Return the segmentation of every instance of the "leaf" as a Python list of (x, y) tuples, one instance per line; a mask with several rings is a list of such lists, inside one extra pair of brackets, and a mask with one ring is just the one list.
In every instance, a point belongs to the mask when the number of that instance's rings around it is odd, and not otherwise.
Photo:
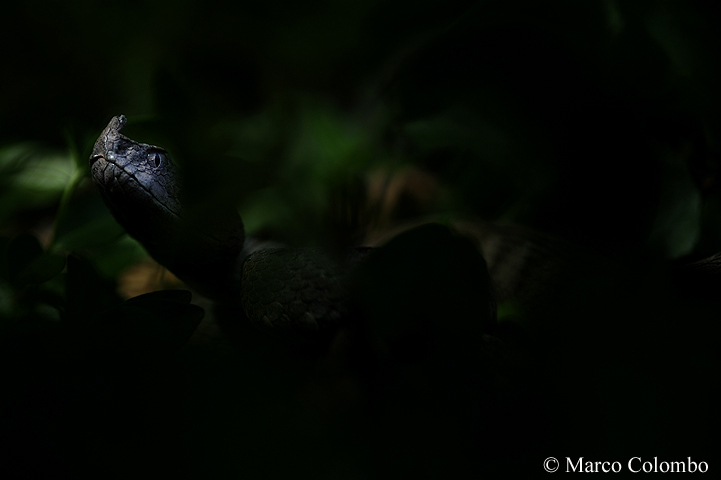
[(105, 245), (125, 234), (123, 229), (109, 214), (106, 216), (101, 216), (93, 219), (82, 225), (70, 231), (65, 232), (54, 241), (53, 247), (57, 249), (72, 250), (77, 250)]
[(99, 195), (93, 194), (89, 195), (76, 195), (69, 198), (63, 212), (56, 220), (55, 235), (53, 243), (53, 248), (73, 251), (107, 245), (124, 234), (123, 229), (112, 216)]
[(9, 241), (6, 250), (6, 271), (7, 279), (13, 284), (20, 287), (42, 283), (61, 273), (65, 265), (65, 256), (51, 252), (44, 252), (37, 238), (29, 234), (22, 234)]
[(204, 316), (204, 309), (190, 303), (192, 296), (190, 292), (185, 290), (173, 290), (153, 292), (135, 297), (120, 303), (113, 289), (113, 285), (102, 279), (86, 260), (70, 255), (68, 259), (67, 298), (67, 320), (82, 330), (92, 345), (118, 353), (124, 353), (166, 351), (183, 345), (192, 334)]
[(21, 234), (12, 239), (9, 243), (6, 250), (7, 268), (8, 279), (12, 281), (32, 262), (43, 254), (43, 250), (37, 238), (29, 234)]
[(18, 285), (31, 285), (43, 283), (60, 274), (64, 268), (66, 263), (65, 256), (57, 253), (47, 252), (42, 255), (30, 263), (17, 277), (14, 283)]
[(55, 151), (47, 151), (36, 145), (30, 144), (17, 144), (0, 149), (0, 223), (20, 211), (48, 206), (60, 198), (68, 181), (71, 177), (74, 167), (72, 160), (69, 155)]

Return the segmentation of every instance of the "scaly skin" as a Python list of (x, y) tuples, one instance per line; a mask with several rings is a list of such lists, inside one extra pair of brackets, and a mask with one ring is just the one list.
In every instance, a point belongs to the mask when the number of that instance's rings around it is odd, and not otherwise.
[(127, 232), (141, 243), (152, 257), (198, 291), (216, 299), (240, 303), (249, 319), (255, 324), (287, 334), (304, 335), (335, 329), (345, 312), (344, 300), (347, 296), (346, 267), (366, 254), (358, 250), (339, 262), (317, 249), (268, 249), (256, 251), (258, 246), (245, 245), (245, 237), (241, 219), (234, 210), (196, 213), (183, 196), (182, 175), (165, 150), (159, 147), (136, 142), (120, 134), (127, 120), (123, 115), (113, 118), (97, 140), (90, 159), (93, 180), (110, 211)]

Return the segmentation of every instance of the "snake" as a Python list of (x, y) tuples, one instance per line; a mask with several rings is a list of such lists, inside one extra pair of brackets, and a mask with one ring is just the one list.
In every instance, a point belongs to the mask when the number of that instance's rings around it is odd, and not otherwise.
[[(263, 329), (289, 336), (311, 337), (336, 331), (349, 314), (348, 305), (351, 272), (373, 255), (373, 247), (356, 247), (340, 254), (317, 248), (288, 248), (246, 237), (242, 220), (235, 208), (214, 205), (212, 209), (196, 208), (185, 196), (181, 171), (164, 148), (137, 142), (121, 134), (128, 121), (123, 114), (112, 118), (95, 143), (89, 161), (93, 181), (109, 210), (127, 233), (139, 241), (151, 256), (193, 289), (216, 301), (238, 304), (250, 322)], [(523, 227), (485, 222), (457, 222), (454, 226), (459, 233), (473, 239), (485, 262), (478, 268), (491, 277), (489, 318), (495, 316), (495, 303), (511, 300), (534, 309), (555, 307), (561, 295), (575, 296), (590, 272), (601, 272), (608, 278), (624, 276), (623, 272), (610, 270), (608, 260), (561, 239)], [(676, 277), (682, 285), (702, 285), (706, 287), (692, 287), (694, 291), (707, 290), (706, 298), (715, 298), (720, 275), (721, 253), (679, 268)], [(397, 255), (403, 255), (403, 248), (396, 248)], [(419, 263), (410, 258), (408, 265)]]
[(310, 336), (334, 330), (346, 315), (347, 277), (344, 272), (368, 255), (370, 248), (357, 247), (337, 257), (319, 248), (295, 248), (267, 247), (265, 243), (246, 237), (242, 220), (235, 209), (215, 206), (211, 209), (195, 210), (184, 195), (182, 173), (164, 148), (134, 141), (120, 133), (128, 121), (123, 114), (112, 118), (95, 143), (89, 160), (93, 181), (111, 213), (129, 235), (138, 240), (152, 257), (192, 288), (213, 300), (239, 302), (247, 318), (257, 326), (287, 335)]
[[(198, 208), (185, 196), (182, 172), (164, 148), (135, 141), (121, 134), (127, 119), (121, 115), (112, 118), (95, 143), (89, 160), (93, 181), (112, 215), (155, 259), (192, 288), (218, 302), (239, 304), (245, 318), (257, 327), (286, 337), (315, 338), (334, 335), (353, 312), (354, 284), (348, 272), (366, 269), (374, 274), (370, 284), (385, 331), (380, 348), (366, 349), (362, 343), (338, 371), (368, 392), (369, 414), (361, 418), (371, 427), (348, 430), (354, 442), (368, 431), (382, 432), (367, 442), (395, 464), (429, 466), (424, 457), (445, 469), (458, 465), (475, 467), (489, 458), (500, 458), (505, 472), (512, 463), (509, 454), (521, 448), (540, 455), (550, 432), (568, 430), (573, 441), (589, 439), (587, 424), (577, 418), (595, 419), (604, 408), (616, 408), (631, 395), (640, 395), (646, 383), (639, 381), (649, 372), (639, 353), (651, 355), (652, 375), (667, 368), (665, 345), (678, 345), (666, 337), (635, 317), (649, 307), (640, 296), (641, 310), (628, 309), (630, 296), (623, 296), (623, 290), (646, 282), (649, 276), (629, 275), (606, 258), (557, 237), (521, 226), (486, 222), (455, 222), (454, 229), (470, 242), (430, 242), (450, 247), (436, 251), (394, 241), (404, 234), (388, 233), (394, 238), (376, 248), (358, 247), (341, 254), (317, 248), (290, 248), (265, 244), (245, 235), (242, 220), (234, 207)], [(528, 336), (523, 330), (517, 341), (494, 330), (495, 314), (488, 305), (516, 301), (543, 322)], [(290, 425), (279, 420), (277, 404), (263, 396), (248, 411), (268, 410), (274, 452), (285, 449), (327, 461), (323, 451), (312, 443), (299, 445), (292, 435), (284, 439)], [(679, 267), (678, 279), (698, 293), (702, 284), (711, 299), (717, 299), (721, 254)], [(288, 376), (264, 368), (260, 390), (270, 385), (290, 388), (298, 360), (288, 363), (272, 348), (263, 358)], [(484, 307), (484, 282), (447, 282), (456, 277), (469, 278), (478, 273), (490, 276), (494, 300)], [(441, 295), (469, 308), (448, 308), (432, 301), (445, 284), (451, 285)], [(245, 357), (256, 368), (259, 349), (265, 354), (266, 342)], [(448, 238), (440, 229), (426, 228), (420, 232), (438, 239)], [(277, 397), (292, 405), (296, 395), (281, 389)], [(478, 250), (482, 259), (472, 263), (462, 249)], [(418, 279), (421, 289), (405, 289), (408, 279)], [(440, 281), (429, 283), (429, 275), (446, 270)], [(241, 398), (233, 397), (234, 419), (238, 401), (247, 401), (245, 386)], [(269, 438), (265, 422), (257, 438)], [(629, 395), (625, 379), (638, 386)], [(591, 388), (599, 378), (603, 395)], [(423, 325), (424, 317), (437, 321), (432, 326)]]

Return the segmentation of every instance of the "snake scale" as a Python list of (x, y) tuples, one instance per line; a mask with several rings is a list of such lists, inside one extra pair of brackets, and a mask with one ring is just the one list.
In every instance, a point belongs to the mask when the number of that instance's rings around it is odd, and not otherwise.
[[(212, 299), (238, 303), (251, 322), (261, 327), (292, 336), (313, 336), (320, 332), (332, 333), (348, 314), (349, 273), (371, 255), (372, 248), (358, 247), (342, 254), (331, 254), (319, 248), (272, 248), (246, 237), (241, 219), (234, 209), (197, 210), (185, 203), (181, 173), (163, 148), (136, 142), (120, 133), (127, 123), (124, 115), (112, 118), (95, 143), (90, 159), (93, 180), (109, 210), (127, 232), (141, 243), (151, 256), (190, 286)], [(582, 279), (588, 279), (591, 271), (596, 277), (619, 278), (626, 274), (615, 270), (606, 259), (551, 236), (522, 227), (484, 222), (456, 222), (455, 231), (474, 240), (476, 247), (485, 258), (497, 302), (511, 300), (535, 309), (554, 309), (553, 302), (561, 296), (572, 297), (587, 294)], [(684, 285), (705, 285), (711, 296), (715, 295), (719, 274), (718, 261), (716, 256), (679, 269), (678, 277)], [(488, 298), (487, 292), (470, 292), (481, 298)], [(487, 310), (496, 317), (492, 306)], [(406, 249), (398, 248), (399, 255)]]
[(242, 221), (234, 209), (205, 211), (198, 215), (184, 203), (181, 173), (163, 148), (136, 142), (120, 133), (127, 121), (123, 115), (113, 118), (96, 141), (90, 160), (93, 180), (106, 204), (119, 223), (146, 248), (150, 255), (193, 288), (214, 299), (239, 301), (248, 319), (259, 326), (290, 335), (313, 335), (317, 332), (332, 331), (344, 316), (347, 291), (345, 270), (366, 256), (370, 250), (362, 247), (353, 249), (341, 258), (335, 258), (317, 248), (261, 248), (262, 244), (246, 240)]

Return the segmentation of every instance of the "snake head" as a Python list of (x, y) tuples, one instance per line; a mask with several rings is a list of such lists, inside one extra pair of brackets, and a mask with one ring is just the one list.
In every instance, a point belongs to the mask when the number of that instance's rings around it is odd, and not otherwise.
[[(126, 117), (122, 115), (113, 117), (96, 142), (89, 160), (93, 179), (104, 199), (116, 216), (123, 216), (130, 208), (128, 201), (140, 204), (143, 209), (149, 209), (154, 218), (164, 222), (181, 216), (180, 188), (181, 184), (180, 174), (167, 153), (163, 148), (133, 141), (120, 133), (126, 124)], [(137, 217), (138, 212), (132, 212), (132, 217)]]
[(113, 215), (129, 234), (139, 240), (150, 251), (166, 242), (168, 234), (176, 229), (182, 215), (180, 196), (181, 181), (179, 172), (163, 148), (136, 142), (120, 133), (126, 124), (126, 117), (121, 115), (112, 118), (97, 140), (89, 160), (93, 180), (103, 199)]
[(120, 133), (126, 124), (126, 116), (114, 116), (98, 138), (89, 159), (92, 178), (104, 201), (113, 215), (129, 234), (139, 241), (156, 260), (182, 278), (218, 276), (220, 265), (230, 265), (242, 248), (244, 237), (242, 223), (234, 209), (202, 211), (187, 203), (182, 195), (182, 176), (166, 150), (157, 146), (136, 142)]

